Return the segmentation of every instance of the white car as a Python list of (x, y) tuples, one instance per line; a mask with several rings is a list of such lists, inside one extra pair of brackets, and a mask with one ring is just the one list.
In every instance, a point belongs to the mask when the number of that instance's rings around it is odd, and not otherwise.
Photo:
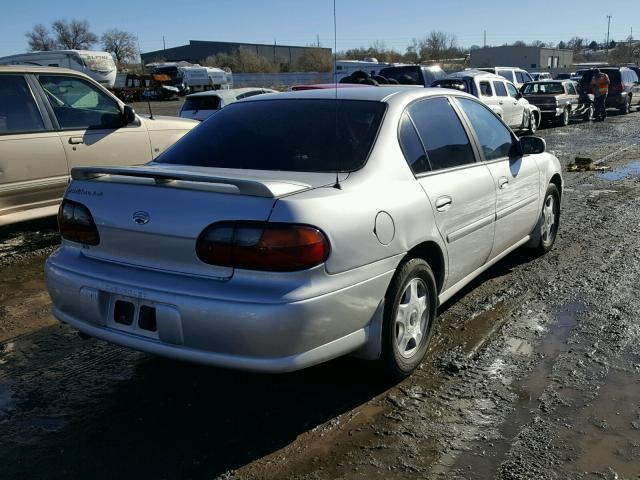
[(516, 67), (489, 67), (487, 68), (477, 68), (480, 70), (498, 75), (506, 79), (515, 85), (519, 88), (525, 83), (530, 82), (534, 80), (530, 74), (526, 70)]
[(237, 89), (232, 89), (208, 91), (192, 94), (187, 96), (179, 112), (179, 117), (203, 121), (213, 114), (227, 105), (242, 99), (267, 93), (278, 93), (277, 91), (263, 88), (239, 88)]
[(540, 123), (541, 115), (539, 108), (529, 103), (522, 95), (515, 85), (502, 77), (482, 70), (466, 70), (449, 75), (433, 83), (433, 87), (451, 88), (469, 93), (477, 97), (484, 103), (510, 127), (514, 130), (525, 130), (532, 135), (536, 131)]

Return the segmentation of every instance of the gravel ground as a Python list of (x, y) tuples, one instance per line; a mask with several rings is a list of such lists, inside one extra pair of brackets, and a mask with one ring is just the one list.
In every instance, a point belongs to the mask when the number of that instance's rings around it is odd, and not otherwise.
[(353, 478), (542, 479), (640, 479), (640, 299), (637, 294), (640, 217), (640, 112), (626, 116), (611, 116), (606, 124), (576, 124), (539, 132), (565, 166), (576, 156), (586, 156), (612, 167), (608, 172), (566, 173), (560, 233), (554, 251), (537, 259), (523, 249), (507, 257), (440, 309), (440, 320), (432, 349), (416, 374), (399, 384), (384, 383), (370, 364), (349, 357), (288, 375), (267, 376), (207, 368), (160, 359), (94, 340), (81, 340), (72, 330), (53, 321), (42, 277), (42, 263), (57, 241), (53, 219), (0, 229), (0, 478), (16, 478), (236, 478), (349, 479)]

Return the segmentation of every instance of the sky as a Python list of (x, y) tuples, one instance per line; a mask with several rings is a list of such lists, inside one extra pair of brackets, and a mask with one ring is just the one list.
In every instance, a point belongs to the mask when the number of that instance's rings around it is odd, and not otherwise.
[[(28, 51), (25, 33), (38, 23), (49, 25), (57, 19), (87, 19), (94, 33), (100, 36), (105, 30), (116, 28), (136, 33), (142, 52), (163, 49), (163, 35), (167, 48), (185, 44), (190, 40), (208, 40), (257, 43), (303, 45), (318, 44), (333, 48), (333, 0), (186, 0), (108, 0), (104, 1), (46, 0), (3, 0), (0, 18), (0, 56)], [(441, 30), (455, 35), (461, 46), (482, 45), (485, 29), (488, 45), (500, 45), (507, 42), (540, 40), (556, 42), (578, 36), (598, 41), (605, 40), (607, 31), (607, 15), (611, 15), (611, 39), (627, 39), (633, 27), (635, 38), (640, 38), (640, 0), (581, 1), (535, 0), (529, 2), (498, 0), (473, 1), (469, 0), (438, 1), (422, 0), (336, 0), (338, 50), (370, 45), (377, 40), (383, 41), (387, 47), (403, 52), (413, 38), (422, 38), (432, 30)]]

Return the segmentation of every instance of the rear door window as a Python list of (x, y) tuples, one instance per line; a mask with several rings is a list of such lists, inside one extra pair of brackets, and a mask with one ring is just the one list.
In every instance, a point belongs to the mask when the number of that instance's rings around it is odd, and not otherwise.
[(516, 98), (518, 94), (518, 90), (517, 89), (513, 84), (509, 83), (506, 84), (509, 96)]
[(386, 108), (384, 102), (323, 99), (276, 99), (257, 101), (235, 102), (217, 112), (158, 157), (155, 161), (161, 163), (223, 168), (282, 171), (322, 172), (353, 171), (363, 166), (373, 145)]
[(430, 166), (434, 170), (449, 168), (474, 163), (475, 157), (468, 137), (457, 114), (452, 107), (447, 98), (438, 98), (420, 101), (410, 106), (408, 111), (415, 125), (426, 151)]
[(406, 160), (415, 175), (426, 172), (430, 170), (430, 166), (424, 148), (411, 119), (406, 111), (401, 118), (399, 132), (399, 141)]
[(479, 85), (480, 85), (480, 92), (481, 96), (483, 96), (488, 97), (493, 96), (493, 92), (491, 88), (490, 83), (486, 81), (482, 81)]
[(498, 81), (494, 81), (493, 84), (497, 96), (505, 97), (508, 96), (507, 91), (503, 82)]
[(0, 135), (42, 131), (45, 129), (43, 121), (36, 103), (29, 87), (23, 76), (19, 75), (0, 75)]

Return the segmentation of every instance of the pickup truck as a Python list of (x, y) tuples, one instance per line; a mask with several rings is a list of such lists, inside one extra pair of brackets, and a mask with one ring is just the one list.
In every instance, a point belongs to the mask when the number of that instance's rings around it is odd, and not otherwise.
[(404, 65), (397, 65), (390, 67), (384, 68), (380, 70), (379, 75), (389, 79), (394, 79), (401, 85), (418, 85), (428, 87), (434, 82), (447, 76), (440, 66)]

